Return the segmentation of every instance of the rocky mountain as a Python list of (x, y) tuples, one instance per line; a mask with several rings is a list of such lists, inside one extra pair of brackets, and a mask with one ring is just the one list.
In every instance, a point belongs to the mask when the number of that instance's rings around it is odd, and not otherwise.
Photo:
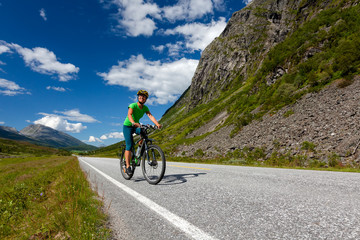
[(15, 128), (5, 127), (0, 127), (0, 137), (5, 138), (30, 142), (39, 145), (57, 148), (64, 148), (70, 150), (93, 150), (97, 148), (93, 146), (88, 145), (77, 139), (67, 134), (45, 126), (38, 124), (30, 125), (23, 129), (19, 133)]
[(14, 128), (5, 126), (0, 126), (0, 137), (2, 138), (15, 140), (22, 141), (30, 142), (36, 144), (42, 144), (34, 139), (27, 137), (23, 135)]
[(358, 145), (357, 133), (360, 129), (358, 122), (359, 101), (358, 97), (360, 65), (360, 6), (358, 0), (253, 0), (251, 4), (233, 14), (223, 33), (204, 50), (190, 86), (181, 97), (164, 115), (162, 119), (165, 129), (157, 134), (168, 154), (175, 156), (185, 156), (207, 158), (213, 158), (226, 156), (235, 157), (258, 153), (257, 159), (266, 160), (275, 155), (304, 157), (308, 162), (315, 159), (327, 163), (332, 155), (344, 161), (358, 161)]

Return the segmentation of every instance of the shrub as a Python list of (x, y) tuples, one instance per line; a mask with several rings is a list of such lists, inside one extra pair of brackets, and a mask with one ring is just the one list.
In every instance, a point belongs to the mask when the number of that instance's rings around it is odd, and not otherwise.
[(315, 152), (316, 145), (314, 143), (306, 141), (304, 141), (301, 146), (301, 149), (304, 150), (308, 151)]
[(328, 157), (328, 163), (330, 167), (337, 167), (341, 166), (340, 158), (339, 155), (338, 155), (334, 153), (332, 154)]
[(195, 157), (203, 157), (205, 155), (202, 149), (197, 149), (194, 154)]

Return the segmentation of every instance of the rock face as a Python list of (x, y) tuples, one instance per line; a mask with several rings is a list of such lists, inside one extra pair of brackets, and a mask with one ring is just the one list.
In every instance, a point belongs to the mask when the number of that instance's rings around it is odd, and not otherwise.
[[(272, 48), (278, 43), (283, 41), (293, 30), (297, 26), (307, 20), (309, 8), (319, 4), (316, 8), (320, 10), (328, 5), (332, 1), (321, 1), (279, 0), (275, 1), (265, 0), (253, 0), (253, 2), (243, 9), (233, 14), (225, 29), (220, 36), (213, 41), (204, 51), (201, 58), (190, 87), (189, 106), (190, 109), (201, 103), (206, 103), (217, 97), (225, 89), (232, 87), (236, 78), (240, 81), (248, 78), (250, 73), (260, 65), (268, 52)], [(278, 69), (272, 74), (278, 77), (285, 73), (286, 69)]]
[[(354, 83), (348, 87), (342, 88), (337, 87), (338, 82), (335, 82), (318, 93), (310, 93), (304, 96), (294, 104), (285, 107), (273, 115), (269, 114), (265, 115), (261, 121), (255, 121), (245, 127), (233, 138), (229, 137), (232, 128), (224, 128), (210, 135), (204, 139), (190, 146), (179, 146), (179, 153), (184, 152), (190, 156), (198, 149), (202, 149), (207, 157), (214, 157), (231, 152), (237, 149), (243, 149), (246, 147), (251, 149), (258, 148), (263, 148), (267, 156), (271, 155), (274, 151), (279, 151), (293, 155), (300, 154), (304, 154), (319, 159), (326, 160), (331, 154), (335, 153), (344, 159), (350, 158), (360, 161), (360, 149), (358, 149), (360, 141), (360, 78), (359, 76), (354, 79)], [(315, 147), (312, 152), (307, 152), (303, 147), (304, 142), (313, 143)]]
[[(325, 73), (319, 81), (339, 79), (318, 92), (308, 93), (308, 89), (319, 84), (309, 75), (295, 75), (299, 70), (298, 66), (324, 53), (332, 47), (326, 44), (333, 38), (338, 40), (336, 35), (320, 38), (340, 26), (343, 18), (338, 19), (330, 24), (324, 24), (317, 16), (325, 17), (319, 13), (339, 12), (351, 9), (347, 14), (359, 14), (359, 0), (327, 0), (323, 1), (305, 0), (254, 0), (246, 8), (234, 13), (223, 33), (204, 50), (190, 87), (174, 105), (165, 117), (168, 125), (182, 123), (185, 138), (193, 139), (190, 144), (180, 144), (169, 151), (178, 156), (195, 156), (196, 151), (204, 153), (203, 157), (211, 158), (228, 154), (238, 150), (261, 148), (266, 159), (276, 152), (293, 155), (303, 155), (326, 162), (330, 155), (335, 154), (343, 160), (350, 159), (359, 161), (360, 143), (360, 119), (359, 115), (360, 91), (360, 76), (351, 75), (352, 84), (346, 87), (343, 81), (350, 81), (333, 77), (335, 59), (328, 60), (319, 71), (305, 67), (300, 70), (307, 73)], [(314, 32), (321, 41), (313, 41), (307, 38), (296, 46), (289, 44), (291, 55), (286, 55), (281, 63), (267, 59), (276, 59), (277, 55), (272, 55), (274, 47), (285, 47), (281, 43), (299, 38), (299, 29), (308, 24), (312, 24), (317, 21), (321, 22)], [(289, 96), (298, 95), (297, 102), (281, 100), (284, 104), (277, 108), (260, 108), (274, 99), (275, 92), (279, 96)], [(198, 109), (217, 110), (209, 119), (199, 122), (203, 116), (195, 117), (187, 122), (181, 120), (181, 116), (195, 115)], [(243, 103), (235, 102), (231, 107), (222, 105), (229, 98), (237, 100), (238, 95), (240, 101), (249, 102), (243, 112), (237, 111), (237, 106)], [(253, 117), (249, 122), (238, 124), (244, 113), (255, 116), (259, 112), (264, 115)], [(306, 76), (305, 80), (300, 78), (299, 83), (295, 84), (296, 76)], [(177, 133), (171, 133), (167, 140), (171, 141)], [(188, 125), (196, 121), (200, 123), (186, 129)], [(275, 89), (283, 82), (284, 90)], [(331, 69), (330, 74), (326, 75), (325, 67)], [(255, 78), (261, 74), (261, 79)], [(272, 92), (265, 91), (272, 88)], [(273, 109), (277, 113), (270, 113)], [(248, 91), (242, 90), (248, 87)], [(275, 53), (281, 55), (280, 51)]]

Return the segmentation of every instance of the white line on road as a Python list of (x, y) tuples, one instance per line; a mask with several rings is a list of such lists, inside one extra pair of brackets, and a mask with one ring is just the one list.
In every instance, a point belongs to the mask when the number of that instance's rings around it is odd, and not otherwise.
[(114, 179), (96, 168), (83, 160), (83, 159), (79, 158), (82, 162), (86, 164), (92, 168), (111, 182), (133, 197), (140, 202), (164, 218), (176, 227), (183, 231), (190, 237), (194, 239), (201, 240), (207, 240), (216, 239), (187, 221), (184, 219), (174, 214), (173, 213), (157, 204), (148, 198), (142, 195), (123, 184)]

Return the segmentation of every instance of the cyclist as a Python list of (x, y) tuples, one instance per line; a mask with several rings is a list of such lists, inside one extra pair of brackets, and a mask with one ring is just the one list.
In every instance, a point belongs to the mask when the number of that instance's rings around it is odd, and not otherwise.
[(133, 137), (134, 132), (140, 136), (141, 130), (139, 121), (143, 116), (146, 113), (150, 120), (159, 128), (161, 128), (161, 126), (155, 118), (150, 112), (148, 106), (144, 105), (146, 101), (149, 96), (148, 92), (144, 90), (139, 90), (137, 93), (138, 98), (138, 102), (133, 103), (129, 105), (128, 109), (128, 113), (123, 126), (123, 132), (125, 140), (126, 146), (125, 154), (126, 166), (126, 174), (131, 175), (133, 170), (130, 168), (131, 150), (134, 144)]

